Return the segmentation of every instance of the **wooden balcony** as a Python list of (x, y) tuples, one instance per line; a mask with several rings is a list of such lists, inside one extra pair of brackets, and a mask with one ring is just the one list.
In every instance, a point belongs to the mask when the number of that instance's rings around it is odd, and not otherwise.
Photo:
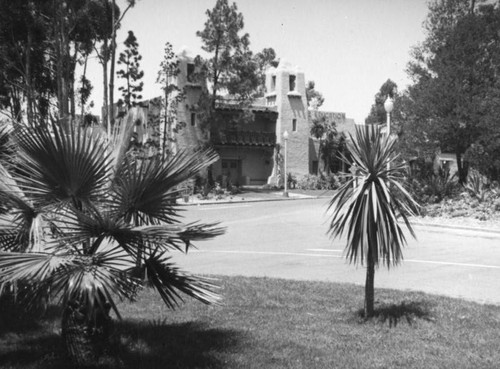
[(276, 136), (274, 132), (252, 131), (224, 130), (214, 130), (211, 135), (211, 139), (213, 144), (217, 145), (238, 146), (274, 146), (276, 142)]

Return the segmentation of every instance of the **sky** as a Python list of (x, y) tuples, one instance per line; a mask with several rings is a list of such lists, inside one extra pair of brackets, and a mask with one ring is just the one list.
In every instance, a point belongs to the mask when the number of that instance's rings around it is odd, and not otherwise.
[[(306, 79), (315, 81), (317, 90), (323, 94), (325, 102), (319, 110), (342, 112), (360, 124), (368, 115), (375, 95), (386, 80), (391, 78), (401, 91), (411, 82), (405, 71), (410, 58), (411, 48), (425, 39), (423, 24), (428, 13), (427, 0), (235, 0), (239, 10), (243, 15), (245, 24), (243, 31), (250, 35), (250, 47), (254, 54), (267, 47), (272, 47), (276, 52), (278, 58), (283, 58), (304, 70)], [(196, 31), (202, 30), (206, 19), (206, 10), (214, 7), (216, 0), (137, 0), (135, 7), (131, 8), (125, 16), (117, 37), (120, 52), (129, 30), (133, 30), (139, 42), (139, 51), (142, 55), (141, 68), (145, 71), (143, 97), (150, 98), (160, 95), (160, 85), (155, 82), (166, 41), (170, 42), (176, 52), (186, 47), (194, 55), (203, 54), (200, 38), (196, 36)], [(95, 102), (95, 113), (102, 104), (102, 73), (95, 57), (88, 68), (88, 77), (93, 81), (94, 89), (91, 99)], [(117, 0), (121, 10), (125, 9), (125, 0)], [(120, 86), (120, 81), (116, 80), (115, 85)]]

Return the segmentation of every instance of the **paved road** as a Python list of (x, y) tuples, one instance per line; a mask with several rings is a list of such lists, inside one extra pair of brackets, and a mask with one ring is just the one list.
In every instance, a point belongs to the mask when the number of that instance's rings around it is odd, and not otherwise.
[[(326, 208), (327, 199), (211, 205), (187, 207), (184, 213), (186, 220), (221, 221), (227, 228), (226, 234), (214, 240), (197, 243), (198, 250), (174, 258), (180, 265), (193, 273), (205, 274), (263, 276), (305, 280), (331, 281), (364, 284), (365, 268), (348, 264), (343, 253), (346, 239), (332, 241), (326, 236), (327, 224)], [(417, 290), (489, 303), (500, 304), (500, 234), (442, 228), (418, 226), (416, 230), (418, 240), (413, 240), (408, 233), (408, 245), (404, 251), (404, 263), (389, 271), (381, 268), (376, 272), (375, 281), (376, 287)]]

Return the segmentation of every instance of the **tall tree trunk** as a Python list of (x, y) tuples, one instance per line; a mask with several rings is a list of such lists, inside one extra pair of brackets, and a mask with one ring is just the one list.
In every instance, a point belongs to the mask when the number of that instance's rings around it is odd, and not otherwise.
[(114, 127), (115, 122), (114, 101), (114, 79), (115, 71), (116, 49), (116, 32), (117, 24), (115, 21), (115, 0), (112, 0), (112, 26), (111, 49), (111, 61), (110, 65), (109, 88), (109, 106), (110, 108), (108, 112), (108, 120), (110, 127)]
[(215, 50), (214, 60), (213, 65), (213, 77), (212, 98), (212, 109), (215, 109), (216, 105), (216, 98), (218, 85), (219, 71), (218, 66), (219, 46), (217, 46)]
[[(86, 123), (85, 122), (84, 115), (85, 117), (85, 103), (83, 95), (81, 94), (80, 98), (81, 110), (81, 118), (80, 116), (81, 122), (80, 122), (82, 125)], [(86, 80), (86, 75), (88, 60), (88, 53), (85, 57), (84, 68), (83, 67), (82, 80), (82, 89), (83, 91), (84, 83), (85, 78)]]
[[(168, 73), (167, 71), (165, 78), (165, 87), (164, 96), (165, 100), (164, 109), (165, 109), (164, 113), (163, 142), (162, 155), (162, 159), (165, 160), (167, 155), (167, 137), (171, 138), (170, 137), (170, 133), (171, 125), (168, 118)], [(170, 155), (170, 151), (169, 149), (169, 153)]]
[(367, 258), (367, 268), (365, 286), (365, 303), (364, 310), (365, 318), (371, 318), (374, 314), (374, 283), (375, 267), (375, 263), (373, 259), (372, 254), (371, 248), (369, 248)]
[(118, 20), (115, 20), (116, 12), (115, 13), (116, 1), (112, 0), (112, 32), (110, 49), (111, 55), (110, 54), (111, 60), (109, 78), (109, 97), (107, 113), (108, 123), (110, 128), (114, 126), (115, 121), (114, 104), (114, 81), (115, 73), (116, 51), (116, 31), (122, 20), (129, 9), (135, 5), (135, 0), (128, 0), (128, 4)]
[(103, 109), (102, 113), (103, 115), (102, 120), (102, 124), (106, 126), (108, 138), (109, 140), (111, 136), (111, 128), (109, 118), (109, 113), (108, 90), (108, 74), (107, 69), (108, 65), (109, 53), (108, 40), (104, 39), (102, 47), (102, 54), (101, 61), (103, 69)]
[(56, 66), (57, 92), (59, 107), (59, 118), (63, 127), (66, 131), (69, 130), (69, 116), (68, 93), (67, 67), (66, 65), (69, 61), (68, 44), (63, 7), (66, 5), (65, 2), (57, 2), (55, 22), (55, 48)]
[[(76, 116), (76, 112), (75, 89), (75, 68), (77, 61), (78, 52), (77, 51), (76, 42), (74, 52), (74, 53), (70, 60), (68, 60), (69, 65), (67, 66), (68, 70), (68, 87), (70, 106), (70, 114), (73, 120), (74, 120)], [(69, 44), (67, 48), (69, 49)], [(68, 54), (69, 56), (69, 50)]]

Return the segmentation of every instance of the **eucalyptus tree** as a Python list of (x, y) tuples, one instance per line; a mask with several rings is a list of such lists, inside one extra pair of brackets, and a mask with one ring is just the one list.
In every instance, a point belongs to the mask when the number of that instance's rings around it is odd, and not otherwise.
[(366, 265), (365, 302), (364, 306), (365, 318), (374, 316), (374, 284), (375, 268), (381, 264), (389, 268), (400, 263), (403, 258), (402, 249), (407, 242), (398, 218), (402, 220), (413, 237), (416, 236), (407, 218), (417, 210), (417, 204), (403, 186), (405, 164), (397, 160), (396, 150), (396, 138), (382, 134), (379, 127), (372, 125), (356, 129), (356, 137), (351, 136), (347, 143), (352, 162), (348, 162), (349, 165), (355, 165), (357, 170), (339, 189), (330, 201), (329, 209), (331, 216), (328, 233), (333, 239), (347, 233), (346, 256), (351, 263)]
[(95, 361), (99, 346), (106, 342), (111, 310), (120, 318), (117, 300), (134, 299), (145, 278), (159, 293), (168, 308), (178, 305), (182, 293), (206, 303), (216, 302), (218, 298), (212, 281), (191, 275), (179, 269), (173, 262), (170, 255), (172, 251), (187, 252), (193, 241), (208, 239), (224, 233), (222, 229), (215, 224), (181, 222), (176, 204), (179, 185), (218, 159), (218, 155), (210, 149), (193, 152), (181, 152), (165, 161), (156, 156), (142, 161), (126, 153), (132, 132), (141, 111), (133, 108), (120, 125), (120, 131), (110, 140), (96, 132), (76, 126), (66, 130), (56, 123), (48, 125), (16, 125), (12, 134), (18, 155), (13, 170), (3, 170), (0, 182), (0, 199), (8, 211), (0, 217), (0, 293), (4, 293), (14, 284), (18, 285), (19, 297), (28, 307), (35, 306), (39, 300), (51, 295), (62, 308), (62, 335), (68, 351), (76, 365), (90, 365)]

